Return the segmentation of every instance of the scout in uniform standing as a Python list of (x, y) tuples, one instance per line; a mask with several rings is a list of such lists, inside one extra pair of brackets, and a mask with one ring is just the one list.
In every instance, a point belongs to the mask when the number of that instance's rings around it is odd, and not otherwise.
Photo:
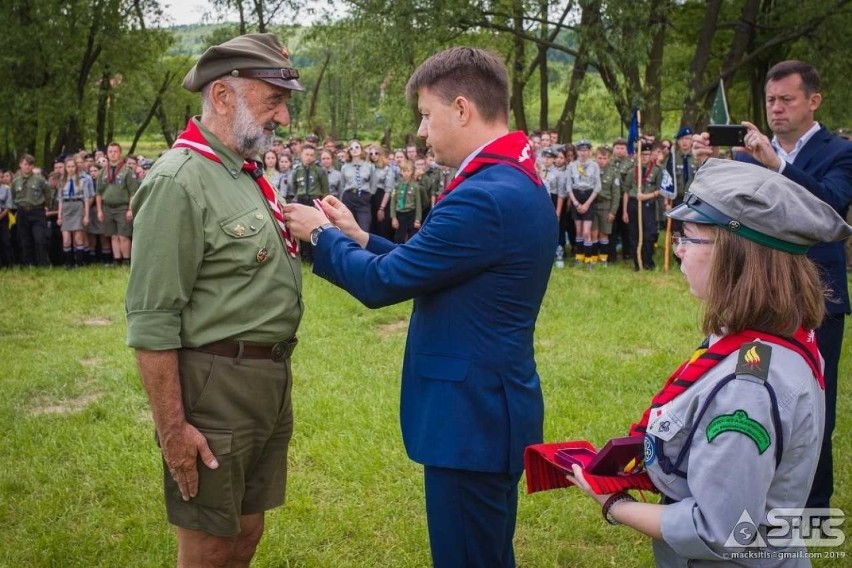
[[(289, 189), (296, 203), (307, 205), (312, 205), (314, 199), (321, 199), (329, 193), (328, 179), (325, 172), (316, 161), (316, 151), (314, 147), (306, 145), (301, 148), (300, 163), (290, 172), (288, 181)], [(310, 241), (300, 241), (300, 253), (303, 261), (312, 262), (312, 247)]]
[(136, 220), (134, 251), (126, 298), (128, 345), (135, 349), (139, 371), (150, 402), (164, 467), (165, 499), (169, 522), (177, 527), (178, 566), (248, 566), (264, 531), (264, 512), (283, 503), (287, 468), (287, 451), (293, 428), (290, 358), (303, 309), (297, 243), (286, 230), (275, 193), (255, 159), (267, 145), (276, 127), (290, 123), (286, 101), (293, 90), (304, 90), (284, 48), (273, 34), (248, 34), (208, 49), (184, 78), (184, 89), (202, 94), (202, 116), (191, 119), (171, 150), (155, 162), (133, 201)]
[(576, 146), (579, 157), (568, 166), (568, 175), (567, 184), (568, 196), (573, 206), (572, 216), (575, 222), (577, 250), (574, 261), (578, 264), (585, 264), (589, 269), (596, 261), (596, 255), (594, 251), (594, 243), (591, 236), (592, 225), (595, 212), (595, 201), (601, 190), (600, 171), (596, 162), (590, 159), (591, 151), (591, 143), (587, 140), (580, 140)]
[(130, 263), (132, 227), (133, 216), (131, 206), (131, 200), (138, 187), (138, 182), (133, 171), (121, 159), (121, 147), (117, 142), (113, 142), (108, 145), (107, 151), (108, 163), (103, 169), (97, 181), (96, 193), (97, 218), (103, 225), (104, 234), (110, 237), (113, 260), (116, 264)]
[[(627, 210), (625, 214), (625, 220), (628, 224), (630, 231), (630, 247), (634, 257), (634, 270), (639, 271), (639, 255), (641, 254), (642, 266), (643, 270), (651, 270), (655, 267), (653, 259), (654, 248), (658, 235), (657, 210), (657, 201), (660, 195), (660, 187), (662, 179), (662, 167), (657, 163), (662, 146), (657, 142), (651, 143), (643, 142), (641, 161), (643, 168), (641, 172), (635, 172), (634, 182), (626, 193), (627, 199)], [(642, 238), (641, 251), (637, 250), (639, 246), (639, 234), (640, 228), (638, 214), (638, 209), (640, 202), (642, 207)], [(635, 188), (641, 185), (643, 192), (637, 192)]]
[[(709, 335), (698, 350), (672, 374), (640, 420), (631, 427), (631, 436), (644, 439), (644, 463), (651, 481), (662, 494), (661, 504), (638, 503), (627, 493), (594, 495), (578, 466), (574, 466), (575, 482), (602, 506), (602, 514), (611, 524), (625, 524), (651, 537), (657, 567), (766, 566), (791, 568), (811, 566), (802, 539), (810, 536), (813, 519), (801, 516), (816, 469), (825, 415), (823, 361), (813, 332), (825, 315), (819, 270), (804, 255), (816, 243), (842, 241), (852, 230), (832, 208), (786, 177), (759, 166), (710, 158), (698, 172), (685, 203), (667, 214), (682, 221), (685, 236), (675, 238), (676, 251), (691, 294), (704, 303), (702, 331)], [(789, 533), (775, 529), (784, 514), (794, 527)]]
[(595, 213), (592, 226), (592, 240), (598, 243), (598, 259), (603, 266), (607, 266), (610, 255), (610, 246), (609, 235), (611, 234), (616, 214), (621, 204), (621, 176), (616, 166), (610, 162), (610, 149), (606, 147), (599, 147), (596, 153), (596, 160), (600, 170), (601, 190), (595, 202)]
[[(677, 147), (667, 163), (671, 174), (673, 174), (675, 189), (677, 194), (675, 199), (665, 199), (665, 208), (667, 212), (682, 203), (684, 195), (687, 193), (698, 168), (696, 161), (692, 154), (693, 137), (693, 130), (688, 127), (682, 127), (677, 134), (676, 141)], [(682, 222), (672, 219), (672, 232), (677, 233), (682, 232)]]
[(47, 210), (53, 198), (54, 191), (43, 177), (34, 173), (35, 158), (31, 155), (24, 153), (19, 162), (20, 174), (13, 179), (11, 189), (16, 210), (17, 228), (17, 233), (21, 248), (21, 265), (48, 266), (48, 241)]

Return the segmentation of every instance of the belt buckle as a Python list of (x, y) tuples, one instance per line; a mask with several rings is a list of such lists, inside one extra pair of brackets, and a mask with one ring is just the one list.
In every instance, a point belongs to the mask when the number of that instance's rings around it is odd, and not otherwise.
[(294, 336), (294, 338), (274, 344), (271, 350), (271, 358), (273, 362), (280, 363), (291, 357), (297, 343), (297, 340)]

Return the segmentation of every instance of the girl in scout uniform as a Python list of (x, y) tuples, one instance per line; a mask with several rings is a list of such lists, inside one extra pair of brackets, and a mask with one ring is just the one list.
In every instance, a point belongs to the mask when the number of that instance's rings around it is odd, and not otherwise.
[(767, 169), (739, 162), (711, 159), (699, 170), (682, 205), (666, 214), (684, 223), (684, 237), (675, 237), (675, 250), (691, 293), (704, 303), (703, 331), (709, 335), (697, 352), (671, 375), (639, 422), (631, 426), (631, 435), (644, 437), (644, 463), (651, 481), (663, 496), (659, 504), (638, 503), (628, 494), (595, 495), (577, 465), (571, 479), (603, 507), (603, 516), (612, 524), (624, 524), (652, 537), (657, 566), (810, 566), (803, 540), (815, 536), (807, 530), (789, 529), (791, 525), (811, 526), (809, 518), (789, 518), (805, 505), (817, 463), (824, 421), (823, 367), (813, 331), (824, 317), (823, 289), (817, 270), (805, 254), (810, 245), (841, 240), (852, 234), (852, 228), (829, 206), (787, 178)]
[(268, 150), (263, 154), (264, 174), (272, 187), (277, 188), (280, 180), (281, 173), (278, 167), (278, 154), (272, 150)]
[(385, 211), (382, 207), (385, 194), (391, 190), (393, 186), (387, 184), (388, 173), (390, 169), (385, 154), (384, 149), (378, 144), (370, 144), (366, 149), (369, 162), (375, 167), (376, 190), (371, 199), (371, 232), (387, 238), (391, 236), (390, 226), (385, 215)]
[(89, 225), (91, 206), (94, 196), (94, 185), (91, 177), (82, 173), (78, 169), (74, 157), (70, 157), (65, 160), (64, 176), (61, 181), (58, 197), (58, 210), (57, 223), (61, 229), (62, 235), (62, 244), (66, 268), (85, 265), (87, 252), (86, 247), (87, 243), (85, 228)]
[(376, 183), (375, 166), (371, 163), (363, 160), (363, 151), (359, 140), (351, 140), (348, 147), (348, 162), (342, 166), (341, 171), (343, 182), (343, 191), (341, 200), (354, 215), (359, 226), (363, 230), (369, 232), (372, 219), (371, 206), (372, 196), (376, 189)]
[(414, 166), (410, 161), (404, 161), (400, 168), (402, 177), (391, 192), (390, 197), (390, 211), (391, 225), (395, 232), (394, 243), (404, 243), (420, 228), (422, 213), (422, 197), (418, 181), (413, 180), (414, 172)]
[(288, 202), (293, 200), (289, 185), (289, 177), (292, 170), (292, 158), (286, 154), (282, 154), (278, 159), (279, 180), (277, 185), (273, 186), (276, 187), (280, 196)]

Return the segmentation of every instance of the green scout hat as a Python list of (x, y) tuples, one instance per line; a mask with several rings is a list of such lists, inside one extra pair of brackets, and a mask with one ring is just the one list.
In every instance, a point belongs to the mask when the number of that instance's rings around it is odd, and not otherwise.
[(261, 79), (276, 86), (292, 90), (302, 91), (306, 90), (298, 80), (299, 72), (293, 67), (287, 50), (279, 42), (274, 34), (246, 34), (232, 39), (220, 45), (211, 47), (204, 52), (195, 65), (187, 74), (183, 82), (183, 87), (191, 92), (199, 92), (209, 82), (226, 75), (237, 77)]
[(805, 254), (810, 246), (822, 242), (840, 241), (852, 235), (852, 229), (833, 208), (793, 181), (778, 173), (760, 166), (731, 160), (709, 159), (697, 172), (683, 203), (665, 214), (675, 220), (700, 224), (713, 224), (765, 246), (794, 254)]

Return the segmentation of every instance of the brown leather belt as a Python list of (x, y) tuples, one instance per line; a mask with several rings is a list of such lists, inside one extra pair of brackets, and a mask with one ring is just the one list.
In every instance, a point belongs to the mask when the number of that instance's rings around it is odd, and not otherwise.
[(273, 344), (255, 344), (242, 341), (226, 340), (219, 341), (193, 348), (194, 350), (221, 356), (233, 358), (256, 359), (269, 359), (275, 362), (281, 362), (290, 358), (298, 342), (297, 337)]

